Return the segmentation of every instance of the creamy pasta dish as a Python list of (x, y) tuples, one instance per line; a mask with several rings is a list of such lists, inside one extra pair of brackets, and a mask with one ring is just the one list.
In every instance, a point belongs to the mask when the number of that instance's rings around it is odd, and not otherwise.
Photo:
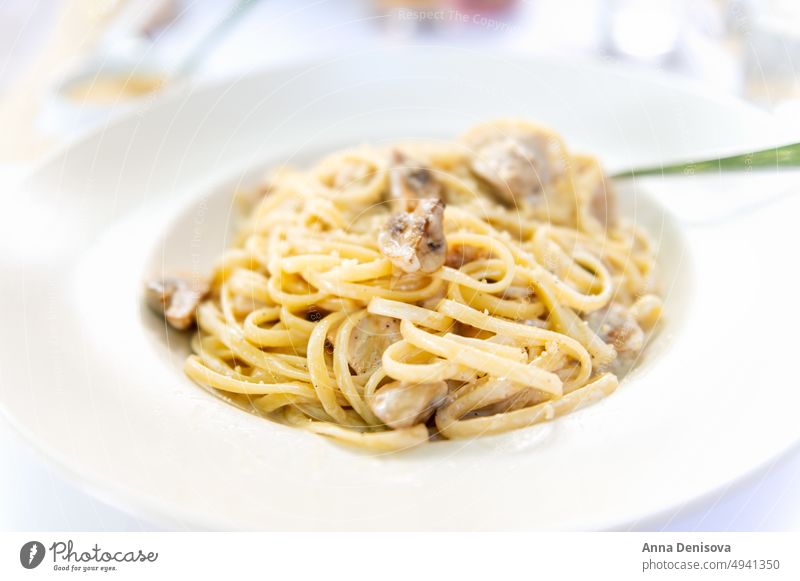
[(169, 278), (148, 283), (148, 299), (178, 329), (197, 327), (184, 371), (193, 381), (218, 391), (274, 420), (372, 450), (400, 450), (436, 439), (459, 439), (499, 433), (547, 421), (613, 393), (621, 376), (636, 362), (663, 309), (655, 278), (655, 251), (648, 234), (617, 214), (613, 187), (594, 158), (569, 152), (557, 134), (525, 120), (501, 120), (474, 127), (453, 142), (413, 142), (377, 147), (363, 146), (335, 153), (307, 170), (276, 168), (257, 190), (238, 197), (250, 201), (246, 220), (230, 248), (219, 258), (208, 280)]

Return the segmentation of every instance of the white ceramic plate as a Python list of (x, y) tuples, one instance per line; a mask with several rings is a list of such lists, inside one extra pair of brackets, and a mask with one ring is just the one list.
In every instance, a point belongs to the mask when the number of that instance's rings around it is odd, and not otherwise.
[(291, 529), (489, 529), (618, 527), (696, 498), (754, 469), (798, 440), (800, 392), (796, 385), (790, 332), (798, 328), (792, 273), (785, 253), (799, 244), (793, 216), (800, 215), (796, 198), (775, 196), (768, 175), (730, 179), (678, 178), (651, 180), (623, 191), (624, 212), (649, 228), (659, 241), (668, 317), (644, 364), (609, 399), (557, 421), (508, 434), (469, 441), (438, 442), (404, 454), (377, 457), (247, 414), (196, 386), (180, 370), (187, 348), (185, 337), (166, 333), (161, 322), (140, 305), (140, 282), (150, 272), (176, 268), (206, 268), (223, 249), (232, 223), (230, 191), (275, 163), (304, 163), (326, 151), (357, 142), (418, 138), (452, 138), (471, 124), (497, 116), (523, 116), (548, 124), (562, 132), (573, 149), (596, 153), (610, 167), (758, 145), (776, 138), (768, 117), (737, 102), (708, 96), (672, 82), (597, 65), (494, 57), (474, 52), (429, 48), (416, 51), (376, 50), (315, 65), (263, 73), (166, 100), (86, 137), (47, 161), (15, 192), (3, 192), (0, 216), (0, 390), (4, 412), (43, 452), (95, 493), (143, 516), (200, 527)]

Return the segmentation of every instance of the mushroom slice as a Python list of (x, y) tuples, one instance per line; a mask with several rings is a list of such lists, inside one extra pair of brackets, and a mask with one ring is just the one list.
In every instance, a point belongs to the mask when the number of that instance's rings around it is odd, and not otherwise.
[(153, 279), (146, 282), (145, 291), (146, 302), (151, 309), (164, 316), (169, 325), (179, 330), (186, 330), (195, 323), (195, 312), (197, 307), (210, 290), (210, 285), (207, 279), (199, 277), (187, 278), (173, 276), (163, 279)]
[(450, 267), (458, 269), (468, 263), (483, 257), (483, 251), (473, 246), (467, 246), (459, 245), (454, 247), (449, 248), (446, 254), (445, 264)]
[(390, 178), (390, 200), (395, 211), (413, 212), (421, 199), (443, 199), (443, 188), (430, 169), (421, 163), (409, 157), (398, 150), (394, 150), (392, 154), (392, 166), (389, 172)]
[(348, 348), (348, 362), (351, 368), (358, 374), (371, 373), (380, 365), (383, 353), (389, 346), (401, 339), (400, 326), (399, 320), (389, 317), (377, 315), (367, 315), (354, 327)]
[(491, 185), (499, 200), (509, 206), (515, 206), (523, 202), (541, 206), (555, 222), (574, 222), (575, 204), (574, 195), (568, 173), (569, 154), (560, 138), (552, 132), (536, 125), (519, 121), (497, 121), (476, 127), (463, 136), (462, 140), (473, 153), (471, 168), (475, 174)]
[(615, 190), (597, 160), (588, 156), (575, 156), (573, 172), (578, 196), (579, 212), (579, 225), (584, 229), (599, 229), (604, 230), (615, 225), (617, 220), (617, 207)]
[(371, 400), (371, 407), (376, 416), (387, 425), (395, 429), (407, 428), (420, 423), (424, 423), (433, 413), (437, 407), (443, 403), (448, 393), (447, 383), (443, 381), (429, 383), (411, 384), (396, 381), (383, 386), (376, 391)]
[(611, 304), (606, 307), (592, 312), (586, 318), (587, 325), (606, 343), (613, 345), (618, 353), (629, 352), (636, 352), (642, 349), (644, 342), (644, 333), (634, 317), (627, 309), (617, 304)]
[(478, 407), (471, 412), (475, 416), (487, 416), (512, 411), (547, 401), (549, 397), (541, 391), (504, 379), (486, 377), (473, 383), (474, 386), (482, 386), (486, 405)]
[(408, 273), (420, 272), (431, 273), (441, 268), (445, 261), (447, 248), (444, 232), (444, 203), (439, 199), (430, 198), (419, 200), (413, 212), (399, 212), (390, 217), (379, 234), (378, 243), (381, 253), (388, 258), (395, 266)]

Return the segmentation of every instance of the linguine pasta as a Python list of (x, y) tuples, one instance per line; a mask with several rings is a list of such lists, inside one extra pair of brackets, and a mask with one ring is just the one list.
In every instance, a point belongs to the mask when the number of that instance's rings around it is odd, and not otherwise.
[(184, 369), (192, 379), (281, 422), (373, 450), (396, 451), (438, 438), (455, 439), (505, 432), (549, 420), (613, 393), (620, 377), (637, 359), (662, 310), (654, 282), (654, 250), (647, 234), (616, 214), (612, 188), (595, 159), (570, 153), (556, 134), (527, 122), (510, 120), (479, 125), (452, 143), (409, 143), (386, 147), (362, 147), (333, 154), (307, 171), (279, 168), (266, 179), (235, 242), (215, 264), (207, 295), (196, 306), (197, 331)]

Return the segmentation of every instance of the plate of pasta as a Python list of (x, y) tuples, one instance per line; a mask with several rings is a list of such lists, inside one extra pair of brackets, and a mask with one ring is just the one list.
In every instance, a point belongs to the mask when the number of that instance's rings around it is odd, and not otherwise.
[(363, 146), (332, 153), (305, 171), (279, 167), (241, 197), (251, 201), (232, 248), (219, 257), (209, 277), (160, 274), (146, 283), (147, 301), (177, 330), (198, 326), (183, 370), (195, 381), (238, 401), (241, 407), (346, 443), (379, 452), (399, 452), (435, 439), (458, 439), (500, 433), (554, 418), (613, 392), (640, 355), (662, 316), (653, 244), (649, 233), (618, 216), (615, 191), (594, 157), (573, 156), (557, 134), (526, 120), (498, 120), (475, 126), (457, 141)]
[[(798, 426), (790, 417), (799, 396), (781, 385), (791, 359), (785, 333), (795, 315), (780, 309), (793, 281), (771, 249), (779, 236), (791, 236), (792, 196), (758, 205), (749, 176), (736, 186), (695, 176), (630, 179), (610, 177), (620, 168), (768, 143), (778, 135), (768, 116), (736, 101), (705, 94), (680, 83), (606, 65), (490, 56), (451, 49), (388, 49), (259, 73), (168, 98), (74, 143), (43, 164), (4, 205), (1, 267), (10, 292), (4, 306), (2, 406), (7, 415), (46, 454), (98, 495), (150, 518), (193, 527), (291, 529), (583, 529), (621, 527), (691, 501), (757, 468), (797, 441)], [(744, 304), (759, 308), (757, 328), (739, 323)], [(754, 413), (754, 393), (770, 388), (768, 413)], [(771, 301), (752, 302), (768, 285)], [(758, 259), (758, 277), (741, 269)]]

